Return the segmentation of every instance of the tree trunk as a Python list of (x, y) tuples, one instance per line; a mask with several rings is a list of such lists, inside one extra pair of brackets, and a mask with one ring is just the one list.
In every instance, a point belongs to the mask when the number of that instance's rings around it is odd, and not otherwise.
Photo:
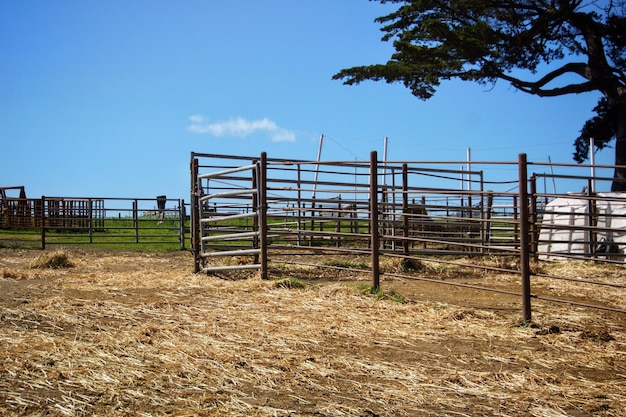
[(621, 192), (626, 191), (626, 98), (621, 100), (617, 114), (619, 119), (616, 123), (615, 165), (619, 165), (615, 169), (611, 191), (619, 191)]

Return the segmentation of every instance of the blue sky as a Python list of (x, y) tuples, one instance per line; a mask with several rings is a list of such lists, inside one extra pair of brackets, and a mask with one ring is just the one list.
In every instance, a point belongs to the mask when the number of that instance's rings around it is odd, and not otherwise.
[[(467, 147), (472, 148), (472, 160), (515, 161), (519, 152), (526, 152), (530, 161), (572, 162), (573, 141), (598, 100), (596, 94), (541, 99), (521, 93), (502, 82), (491, 89), (473, 83), (445, 82), (432, 100), (420, 101), (401, 85), (368, 82), (352, 87), (330, 79), (337, 71), (351, 66), (386, 62), (392, 51), (391, 45), (380, 41), (379, 25), (372, 21), (393, 9), (367, 0), (308, 0), (152, 1), (4, 0), (0, 4), (0, 185), (26, 185), (27, 196), (122, 197), (151, 197), (164, 194), (171, 198), (189, 198), (189, 152), (255, 156), (264, 151), (274, 158), (316, 159), (320, 135), (325, 135), (322, 160), (369, 159), (369, 151), (376, 150), (382, 155), (384, 137), (388, 137), (388, 160), (465, 160)], [(612, 148), (598, 154), (597, 163), (613, 163)]]

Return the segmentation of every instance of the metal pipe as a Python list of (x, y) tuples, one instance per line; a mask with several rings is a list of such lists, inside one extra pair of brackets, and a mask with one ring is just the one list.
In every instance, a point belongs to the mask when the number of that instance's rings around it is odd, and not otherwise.
[(317, 159), (316, 157), (317, 162), (314, 177), (312, 197), (314, 200), (316, 196), (316, 191), (318, 179), (320, 162), (323, 143), (324, 135), (322, 135), (324, 134), (320, 135), (320, 139), (318, 148)]
[(248, 212), (250, 213), (245, 213), (227, 216), (211, 217), (206, 218), (202, 218), (200, 221), (201, 224), (207, 223), (225, 221), (247, 218), (252, 218), (257, 216), (257, 212)]
[(258, 254), (262, 251), (259, 249), (241, 249), (243, 250), (221, 251), (209, 252), (205, 252), (201, 254), (204, 257), (213, 257), (228, 256), (232, 256), (253, 255)]
[(254, 165), (249, 165), (247, 166), (237, 167), (235, 168), (204, 174), (198, 176), (199, 179), (207, 179), (224, 176), (224, 175), (234, 173), (255, 169), (257, 167)]
[(591, 192), (594, 193), (596, 192), (595, 171), (595, 141), (593, 137), (590, 137), (590, 141), (589, 150), (590, 154), (591, 174), (591, 182), (590, 184)]
[(520, 266), (522, 289), (523, 320), (527, 322), (531, 322), (531, 296), (530, 273), (530, 253), (529, 230), (529, 206), (527, 186), (527, 156), (523, 153), (519, 153), (519, 163), (518, 167), (519, 173), (519, 188), (520, 234)]
[(372, 287), (377, 290), (380, 288), (379, 242), (378, 207), (378, 185), (377, 181), (378, 171), (377, 151), (372, 151), (370, 155), (370, 206), (371, 236), (371, 251), (372, 273)]
[(257, 190), (249, 189), (242, 190), (232, 191), (229, 192), (215, 193), (208, 195), (203, 196), (198, 200), (202, 203), (211, 199), (217, 198), (234, 197), (244, 195), (257, 193)]
[(268, 242), (267, 235), (268, 231), (267, 210), (267, 192), (266, 188), (267, 184), (267, 156), (266, 152), (261, 152), (260, 159), (258, 166), (258, 172), (259, 194), (258, 198), (259, 204), (259, 228), (260, 234), (259, 238), (261, 271), (261, 279), (265, 280), (268, 279)]
[(214, 272), (230, 270), (240, 270), (255, 269), (259, 269), (261, 265), (257, 264), (254, 264), (250, 265), (244, 265), (222, 266), (218, 266), (206, 267), (202, 268), (202, 272), (206, 273), (209, 272)]
[(223, 234), (220, 235), (205, 236), (200, 239), (204, 242), (210, 241), (229, 240), (234, 240), (245, 239), (251, 237), (255, 237), (259, 235), (259, 232), (247, 232), (243, 233)]

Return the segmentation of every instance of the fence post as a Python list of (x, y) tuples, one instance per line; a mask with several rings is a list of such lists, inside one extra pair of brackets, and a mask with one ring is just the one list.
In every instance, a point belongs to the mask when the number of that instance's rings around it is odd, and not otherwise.
[(479, 226), (481, 243), (480, 253), (485, 255), (487, 245), (486, 238), (486, 222), (485, 203), (484, 180), (484, 174), (483, 170), (479, 171), (480, 181), (480, 222)]
[(597, 224), (596, 207), (595, 191), (593, 187), (595, 185), (593, 184), (594, 178), (588, 178), (587, 192), (588, 226), (587, 233), (588, 249), (589, 259), (593, 259), (595, 256), (595, 252), (597, 237), (596, 229)]
[(191, 173), (190, 196), (191, 200), (190, 213), (190, 242), (192, 250), (194, 254), (194, 273), (200, 272), (200, 227), (202, 227), (200, 223), (200, 218), (199, 195), (200, 189), (198, 182), (198, 172), (199, 174), (198, 160), (192, 151), (190, 166)]
[(372, 151), (370, 155), (370, 201), (371, 245), (372, 278), (373, 282), (372, 286), (377, 291), (380, 287), (379, 253), (379, 249), (378, 200), (378, 188), (377, 177), (378, 173), (377, 156), (377, 151)]
[(537, 224), (538, 220), (538, 216), (536, 190), (536, 175), (532, 174), (530, 180), (530, 193), (529, 197), (530, 205), (529, 211), (530, 221), (530, 235), (531, 253), (535, 262), (539, 261), (538, 250), (539, 229)]
[(45, 221), (46, 223), (45, 208), (45, 196), (42, 196), (41, 199), (41, 214), (40, 212), (41, 218), (41, 249), (44, 250), (46, 249), (46, 243), (45, 238), (46, 230), (46, 226)]
[[(337, 213), (336, 211), (337, 218), (335, 226), (335, 232), (337, 233), (336, 238), (336, 247), (340, 247), (341, 243), (340, 244), (341, 224), (342, 212), (341, 195), (338, 196), (337, 209)], [(332, 210), (330, 213), (331, 213), (332, 216)]]
[(88, 225), (89, 229), (88, 231), (89, 239), (89, 243), (92, 244), (93, 242), (93, 229), (94, 231), (93, 224), (93, 202), (91, 198), (89, 198), (88, 201)]
[(300, 246), (302, 245), (302, 237), (301, 233), (302, 227), (302, 210), (301, 210), (304, 206), (302, 203), (302, 195), (301, 172), (301, 164), (297, 162), (297, 199), (298, 203), (297, 222), (297, 228), (298, 234), (297, 241), (297, 245)]
[(396, 175), (396, 168), (391, 167), (391, 183), (392, 181), (391, 190), (391, 211), (392, 227), (391, 232), (392, 230), (392, 238), (391, 245), (394, 252), (396, 249), (397, 243), (395, 238), (397, 233), (396, 228), (397, 223), (396, 202), (396, 181), (395, 183)]
[(408, 164), (404, 163), (402, 166), (402, 211), (403, 245), (403, 255), (408, 257), (409, 253), (409, 219), (408, 215), (409, 211), (408, 202)]
[(494, 195), (492, 191), (488, 191), (487, 194), (486, 210), (484, 207), (484, 219), (485, 217), (484, 231), (485, 235), (483, 244), (487, 247), (491, 248), (492, 234), (492, 216), (494, 199)]
[(524, 152), (519, 155), (518, 167), (519, 171), (519, 195), (520, 229), (520, 264), (522, 287), (523, 321), (531, 322), (531, 302), (530, 273), (530, 253), (529, 230), (529, 206), (527, 184), (527, 156)]
[(268, 229), (267, 218), (267, 156), (266, 152), (262, 152), (260, 158), (258, 181), (259, 183), (259, 211), (260, 245), (261, 279), (265, 280), (268, 279), (268, 250), (267, 233)]
[[(253, 169), (251, 175), (251, 179), (252, 183), (251, 188), (257, 190), (257, 193), (253, 193), (251, 197), (252, 201), (252, 210), (257, 213), (257, 216), (254, 216), (252, 220), (252, 232), (259, 232), (259, 200), (260, 196), (259, 177), (259, 170), (260, 168), (259, 163), (256, 159), (252, 161), (252, 165), (256, 165), (257, 169)], [(260, 236), (255, 235), (252, 240), (253, 240), (252, 244), (254, 249), (258, 249), (260, 246)], [(255, 253), (253, 261), (255, 264), (259, 262), (259, 255)], [(246, 227), (248, 224), (248, 219), (246, 219)]]
[(139, 231), (138, 210), (138, 204), (137, 199), (135, 199), (132, 204), (132, 212), (133, 226), (135, 230), (135, 243), (139, 243)]
[(181, 250), (185, 250), (185, 228), (186, 212), (185, 203), (184, 199), (179, 199), (179, 208), (180, 236)]

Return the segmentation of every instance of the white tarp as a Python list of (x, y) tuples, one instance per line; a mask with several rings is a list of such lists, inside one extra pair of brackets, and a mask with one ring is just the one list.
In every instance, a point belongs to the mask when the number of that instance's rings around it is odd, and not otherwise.
[[(591, 236), (590, 230), (584, 229), (590, 225), (589, 202), (582, 194), (571, 194), (565, 197), (558, 197), (547, 205), (543, 216), (539, 239), (538, 251), (540, 252), (540, 259), (547, 260), (559, 260), (568, 259), (558, 254), (570, 254), (574, 255), (588, 253)], [(626, 247), (626, 193), (598, 193), (595, 200), (597, 220), (596, 229), (611, 229), (609, 230), (596, 230), (596, 242), (614, 243), (613, 250), (617, 250), (617, 254), (624, 254)], [(617, 259), (624, 259), (621, 255)]]

